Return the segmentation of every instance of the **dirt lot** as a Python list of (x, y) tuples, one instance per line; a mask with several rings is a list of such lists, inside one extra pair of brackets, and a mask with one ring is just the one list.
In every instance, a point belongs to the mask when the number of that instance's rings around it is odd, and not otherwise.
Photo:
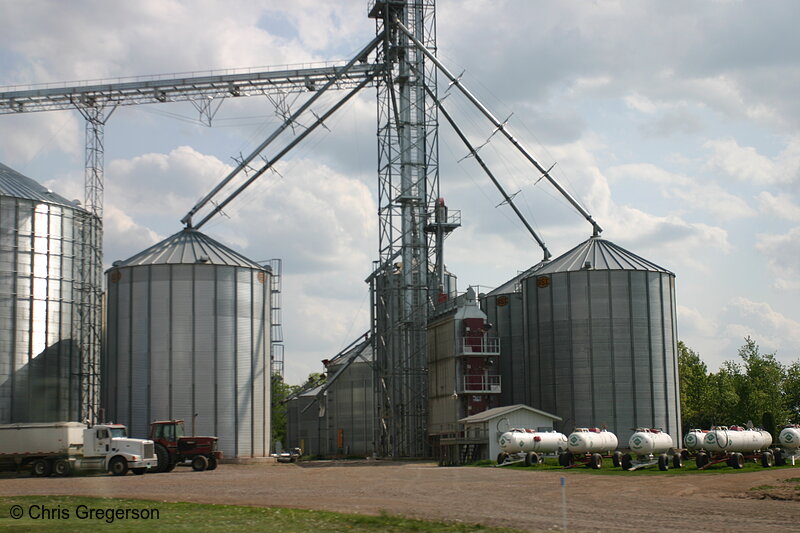
[[(562, 517), (560, 478), (565, 476), (569, 531), (723, 531), (727, 532), (798, 531), (800, 468), (691, 475), (663, 474), (633, 477), (594, 475), (578, 469), (562, 472), (469, 467), (441, 468), (431, 463), (353, 462), (321, 462), (294, 464), (222, 465), (213, 472), (195, 472), (181, 467), (171, 474), (152, 474), (120, 478), (104, 475), (64, 478), (0, 477), (0, 496), (23, 495), (77, 495), (304, 508), (370, 514), (385, 512), (418, 518), (477, 523), (536, 531), (561, 529)], [(750, 490), (767, 485), (774, 488)]]

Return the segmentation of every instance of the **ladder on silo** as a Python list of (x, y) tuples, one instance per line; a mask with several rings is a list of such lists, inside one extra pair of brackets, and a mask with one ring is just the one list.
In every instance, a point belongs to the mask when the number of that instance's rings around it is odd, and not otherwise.
[(281, 281), (282, 259), (269, 259), (267, 263), (272, 270), (270, 290), (271, 330), (270, 358), (271, 362), (271, 375), (277, 375), (283, 378), (284, 368), (284, 350), (282, 330), (281, 307)]

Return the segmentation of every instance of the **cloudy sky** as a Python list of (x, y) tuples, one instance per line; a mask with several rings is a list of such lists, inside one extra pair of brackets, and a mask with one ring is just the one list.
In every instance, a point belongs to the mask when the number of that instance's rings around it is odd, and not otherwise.
[[(439, 56), (498, 117), (509, 118), (509, 128), (568, 189), (604, 228), (603, 236), (677, 274), (679, 336), (715, 370), (725, 359), (733, 359), (747, 334), (785, 363), (800, 358), (800, 59), (799, 2), (790, 1), (743, 2), (734, 0), (650, 2), (616, 1), (440, 0), (437, 15)], [(375, 35), (366, 0), (327, 2), (319, 0), (141, 0), (136, 2), (0, 0), (0, 86), (296, 64), (348, 59)], [(365, 282), (377, 249), (377, 173), (375, 89), (367, 89), (288, 157), (203, 230), (252, 259), (284, 259), (283, 315), (287, 382), (298, 383), (368, 327), (369, 301)], [(178, 220), (230, 170), (234, 157), (252, 151), (279, 123), (272, 101), (261, 96), (223, 101), (210, 127), (201, 123), (194, 107), (188, 102), (117, 108), (106, 126), (105, 263), (124, 259), (182, 228)], [(541, 260), (541, 253), (476, 164), (444, 123), (440, 143), (441, 191), (451, 208), (462, 210), (463, 226), (447, 239), (447, 266), (458, 277), (460, 291), (473, 284), (487, 291)], [(0, 161), (67, 196), (82, 199), (84, 123), (76, 111), (0, 116)], [(480, 151), (556, 257), (590, 236), (591, 227), (497, 135)], [(491, 136), (492, 128), (455, 91), (444, 102), (477, 146)], [(320, 114), (342, 94), (332, 92), (314, 107)], [(296, 108), (307, 94), (284, 102)]]

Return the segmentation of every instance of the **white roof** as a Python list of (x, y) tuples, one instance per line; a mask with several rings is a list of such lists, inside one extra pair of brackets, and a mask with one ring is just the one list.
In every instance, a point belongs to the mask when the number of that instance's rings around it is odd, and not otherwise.
[(514, 404), (516, 405), (505, 406), (494, 408), (482, 412), (459, 420), (460, 423), (478, 423), (487, 421), (507, 414), (519, 410), (526, 410), (544, 417), (557, 421), (562, 421), (562, 418), (552, 414), (531, 407), (523, 404)]

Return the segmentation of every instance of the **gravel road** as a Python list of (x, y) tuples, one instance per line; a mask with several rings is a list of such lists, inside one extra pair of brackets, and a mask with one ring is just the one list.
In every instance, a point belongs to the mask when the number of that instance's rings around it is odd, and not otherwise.
[[(181, 467), (168, 474), (129, 475), (121, 478), (104, 475), (63, 478), (0, 477), (0, 496), (25, 495), (78, 495), (242, 505), (289, 507), (369, 514), (384, 512), (411, 517), (510, 527), (529, 531), (561, 530), (562, 518), (561, 476), (565, 478), (569, 531), (671, 532), (709, 530), (731, 532), (798, 531), (800, 469), (765, 469), (754, 472), (681, 475), (666, 473), (636, 477), (592, 475), (581, 469), (560, 472), (462, 467), (441, 468), (426, 462), (364, 462), (322, 462), (291, 464), (270, 463), (250, 465), (222, 464), (216, 471), (196, 472)], [(766, 485), (774, 489), (751, 490)]]

